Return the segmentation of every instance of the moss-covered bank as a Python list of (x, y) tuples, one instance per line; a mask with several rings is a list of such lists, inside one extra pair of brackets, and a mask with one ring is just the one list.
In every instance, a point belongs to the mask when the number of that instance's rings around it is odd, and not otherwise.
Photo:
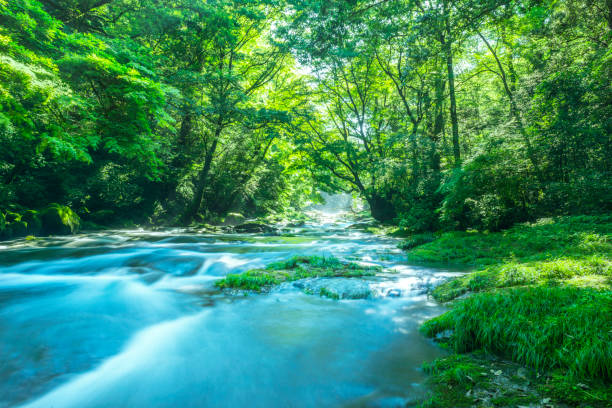
[[(425, 405), (443, 407), (470, 406), (527, 406), (532, 402), (540, 406), (559, 406), (612, 407), (612, 295), (612, 216), (580, 216), (541, 220), (534, 223), (519, 225), (499, 233), (456, 232), (446, 233), (430, 242), (414, 246), (407, 254), (412, 261), (472, 265), (475, 272), (451, 280), (436, 288), (432, 294), (439, 301), (452, 301), (448, 312), (425, 323), (421, 330), (428, 336), (436, 338), (457, 354), (427, 365), (432, 375), (433, 393)], [(491, 359), (472, 357), (475, 351), (482, 351), (518, 364), (536, 373), (528, 385), (530, 402), (507, 399), (481, 398), (476, 391), (486, 389), (491, 378), (464, 374), (476, 366), (488, 374)]]

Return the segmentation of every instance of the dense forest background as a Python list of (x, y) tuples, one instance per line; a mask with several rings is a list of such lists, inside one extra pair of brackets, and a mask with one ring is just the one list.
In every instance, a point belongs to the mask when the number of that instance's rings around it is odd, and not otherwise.
[(457, 0), (266, 0), (0, 0), (0, 228), (7, 236), (37, 232), (37, 216), (51, 209), (77, 215), (90, 225), (124, 225), (129, 222), (180, 225), (223, 218), (230, 211), (251, 217), (297, 210), (316, 197), (316, 191), (352, 192), (367, 201), (376, 220), (396, 223), (410, 232), (455, 229), (499, 230), (517, 222), (553, 215), (612, 211), (612, 1), (608, 0)]

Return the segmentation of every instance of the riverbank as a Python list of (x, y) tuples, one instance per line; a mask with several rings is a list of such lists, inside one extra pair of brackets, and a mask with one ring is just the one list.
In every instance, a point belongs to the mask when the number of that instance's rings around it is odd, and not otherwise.
[[(522, 224), (499, 233), (449, 232), (415, 245), (408, 241), (408, 259), (418, 263), (463, 265), (473, 267), (474, 272), (450, 280), (432, 290), (432, 297), (441, 302), (449, 302), (450, 311), (425, 322), (421, 331), (455, 353), (426, 365), (425, 370), (431, 374), (432, 393), (422, 406), (439, 407), (483, 406), (555, 406), (610, 407), (612, 374), (612, 216), (578, 216), (539, 220), (534, 223)], [(500, 369), (500, 364), (506, 364), (511, 370)]]

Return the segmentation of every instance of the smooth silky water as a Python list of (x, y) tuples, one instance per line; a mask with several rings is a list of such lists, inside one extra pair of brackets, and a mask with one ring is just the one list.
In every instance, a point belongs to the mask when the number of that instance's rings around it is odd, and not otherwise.
[[(180, 229), (158, 232), (136, 231), (114, 231), (0, 243), (0, 407), (208, 407), (317, 407), (404, 406), (424, 395), (421, 364), (444, 353), (417, 331), (424, 319), (441, 313), (442, 308), (425, 296), (426, 290), (452, 272), (406, 265), (396, 240), (350, 230), (348, 222), (326, 219), (294, 229), (289, 236), (266, 236), (246, 234), (206, 234)], [(343, 259), (382, 265), (385, 271), (369, 281), (376, 295), (366, 300), (334, 300), (305, 294), (289, 283), (267, 294), (243, 296), (228, 295), (215, 289), (214, 281), (226, 275), (290, 258), (295, 255), (335, 256)], [(392, 288), (401, 291), (401, 297), (387, 296)]]

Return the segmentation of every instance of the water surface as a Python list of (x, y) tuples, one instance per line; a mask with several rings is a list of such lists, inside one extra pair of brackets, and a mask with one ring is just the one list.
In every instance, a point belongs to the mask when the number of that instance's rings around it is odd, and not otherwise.
[[(137, 231), (114, 231), (0, 243), (0, 407), (24, 406), (31, 407), (324, 407), (403, 406), (423, 394), (421, 363), (437, 357), (443, 352), (417, 332), (419, 323), (441, 312), (441, 307), (425, 296), (426, 288), (449, 276), (450, 272), (406, 265), (395, 240), (350, 230), (348, 222), (332, 221), (295, 228), (279, 238), (246, 234), (206, 234), (180, 229), (157, 232)], [(382, 265), (385, 271), (370, 281), (375, 294), (371, 299), (338, 301), (304, 294), (290, 283), (263, 295), (234, 296), (216, 291), (214, 281), (226, 275), (285, 259), (297, 254), (330, 256)], [(401, 297), (386, 296), (392, 288), (401, 291)]]

